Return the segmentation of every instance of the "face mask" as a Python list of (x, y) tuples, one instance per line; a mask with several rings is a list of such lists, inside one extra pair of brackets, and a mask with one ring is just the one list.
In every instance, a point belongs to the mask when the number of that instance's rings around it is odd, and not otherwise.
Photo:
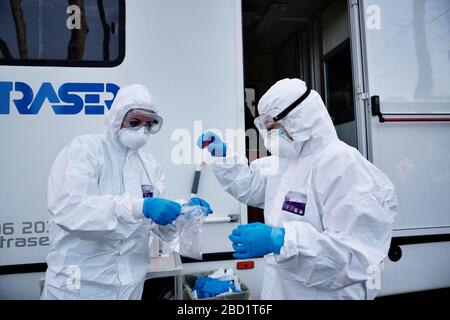
[(302, 149), (302, 144), (296, 143), (288, 137), (286, 132), (283, 127), (278, 129), (272, 130), (268, 133), (268, 137), (264, 139), (265, 146), (272, 154), (281, 158), (287, 158), (294, 159), (299, 157)]
[(118, 136), (120, 143), (125, 146), (133, 150), (137, 150), (141, 148), (147, 143), (149, 136), (149, 135), (145, 127), (141, 127), (141, 128), (137, 130), (128, 128), (124, 128), (119, 131)]

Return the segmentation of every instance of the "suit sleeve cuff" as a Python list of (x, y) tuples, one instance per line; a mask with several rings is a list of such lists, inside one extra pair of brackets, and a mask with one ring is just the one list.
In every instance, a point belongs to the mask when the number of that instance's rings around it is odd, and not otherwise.
[(318, 233), (310, 224), (298, 221), (300, 222), (283, 223), (283, 227), (285, 231), (284, 243), (280, 251), (280, 254), (276, 256), (277, 262), (282, 262), (288, 260), (292, 257), (300, 254), (308, 256), (316, 256), (320, 251), (319, 238)]
[(143, 210), (143, 205), (144, 199), (142, 198), (138, 199), (133, 200), (132, 207), (132, 212), (133, 216), (137, 219), (141, 219), (144, 217)]

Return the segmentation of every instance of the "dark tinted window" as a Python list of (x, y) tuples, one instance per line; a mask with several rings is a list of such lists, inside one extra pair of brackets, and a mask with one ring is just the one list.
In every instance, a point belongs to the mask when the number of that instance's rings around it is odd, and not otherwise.
[(0, 64), (14, 65), (87, 66), (102, 67), (119, 65), (124, 57), (125, 48), (124, 29), (125, 6), (123, 0), (0, 0)]
[(343, 45), (342, 45), (333, 52), (325, 57), (327, 98), (327, 107), (335, 125), (351, 122), (355, 120), (353, 94), (352, 70), (350, 44), (347, 42)]

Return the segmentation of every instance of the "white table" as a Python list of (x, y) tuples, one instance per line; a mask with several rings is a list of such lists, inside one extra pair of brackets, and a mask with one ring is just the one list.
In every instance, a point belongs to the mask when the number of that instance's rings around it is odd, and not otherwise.
[(172, 253), (168, 255), (161, 255), (157, 257), (151, 258), (150, 263), (149, 270), (146, 275), (145, 279), (148, 280), (149, 279), (170, 277), (174, 277), (175, 287), (175, 300), (182, 300), (183, 293), (182, 280), (182, 270), (183, 268), (180, 255), (177, 253)]
[[(174, 277), (175, 285), (175, 298), (178, 300), (182, 300), (182, 295), (183, 291), (182, 284), (182, 275), (181, 273), (183, 268), (180, 255), (177, 253), (173, 253), (169, 255), (161, 255), (157, 257), (151, 258), (150, 262), (149, 269), (145, 277), (145, 280), (157, 278)], [(39, 282), (41, 294), (45, 283), (45, 278), (41, 277)]]

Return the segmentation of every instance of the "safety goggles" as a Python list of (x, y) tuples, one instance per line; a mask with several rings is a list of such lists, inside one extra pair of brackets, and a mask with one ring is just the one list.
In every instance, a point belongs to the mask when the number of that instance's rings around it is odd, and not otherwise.
[(123, 120), (122, 124), (123, 128), (139, 129), (142, 127), (146, 127), (146, 128), (150, 134), (155, 134), (159, 132), (161, 128), (163, 123), (163, 119), (155, 112), (149, 110), (137, 108), (132, 110), (128, 111)]
[(264, 114), (256, 118), (255, 117), (254, 123), (257, 129), (261, 132), (267, 131), (272, 129), (275, 123), (277, 123), (283, 119), (293, 110), (301, 104), (309, 95), (311, 91), (312, 90), (308, 88), (304, 94), (284, 110), (276, 116), (272, 118), (269, 114)]

